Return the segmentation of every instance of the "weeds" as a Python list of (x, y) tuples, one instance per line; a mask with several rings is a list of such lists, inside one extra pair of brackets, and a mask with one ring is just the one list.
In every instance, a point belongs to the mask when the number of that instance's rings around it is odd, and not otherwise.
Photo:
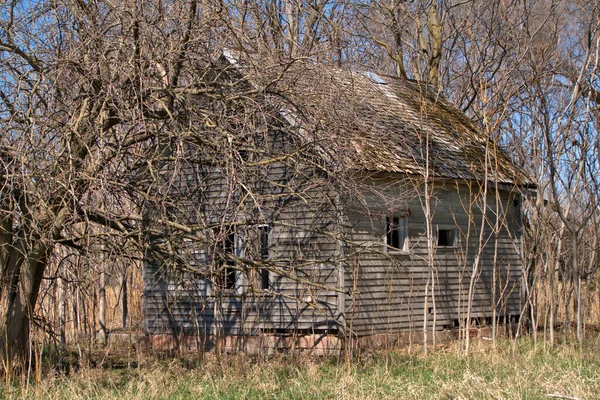
[(36, 399), (46, 398), (65, 399), (92, 398), (121, 399), (237, 399), (244, 398), (283, 399), (399, 399), (471, 399), (490, 398), (513, 399), (547, 399), (550, 393), (584, 399), (596, 398), (600, 392), (600, 345), (597, 341), (587, 342), (584, 354), (580, 355), (576, 345), (562, 344), (553, 349), (535, 348), (528, 339), (521, 339), (515, 347), (511, 341), (500, 342), (495, 348), (488, 342), (476, 342), (468, 356), (461, 355), (455, 343), (427, 355), (421, 350), (394, 349), (384, 353), (373, 353), (358, 360), (349, 366), (337, 360), (311, 357), (305, 354), (294, 356), (277, 355), (267, 360), (258, 361), (243, 355), (233, 355), (218, 358), (210, 354), (204, 355), (204, 362), (200, 364), (188, 359), (168, 360), (148, 359), (136, 368), (125, 369), (84, 367), (67, 375), (63, 373), (47, 373), (40, 384), (21, 382), (10, 387), (2, 386), (0, 396), (13, 399), (26, 397)]

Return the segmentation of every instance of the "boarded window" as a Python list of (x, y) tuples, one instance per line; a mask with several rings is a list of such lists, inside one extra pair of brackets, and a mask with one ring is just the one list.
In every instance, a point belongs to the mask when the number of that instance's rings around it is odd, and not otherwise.
[(407, 247), (407, 222), (405, 216), (389, 216), (385, 218), (386, 228), (386, 241), (387, 249), (397, 250), (401, 250), (406, 251)]

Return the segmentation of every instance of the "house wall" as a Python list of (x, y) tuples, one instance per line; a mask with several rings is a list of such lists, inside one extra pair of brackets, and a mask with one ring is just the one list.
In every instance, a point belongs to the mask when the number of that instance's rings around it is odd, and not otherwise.
[[(337, 293), (333, 290), (337, 283), (337, 267), (334, 261), (339, 249), (338, 243), (332, 235), (336, 219), (335, 208), (328, 185), (319, 176), (311, 175), (309, 168), (295, 165), (288, 163), (276, 162), (260, 167), (252, 177), (239, 178), (252, 187), (253, 197), (239, 191), (239, 184), (229, 171), (212, 167), (201, 169), (197, 166), (185, 165), (164, 175), (178, 174), (169, 191), (175, 209), (170, 217), (190, 225), (198, 226), (198, 230), (207, 236), (207, 241), (171, 236), (184, 261), (174, 261), (171, 265), (148, 254), (144, 263), (144, 311), (145, 331), (150, 334), (185, 334), (189, 335), (252, 334), (263, 332), (327, 331), (337, 327)], [(230, 224), (235, 225), (239, 240), (236, 244), (237, 267), (235, 290), (219, 291), (214, 284), (220, 265), (211, 253), (210, 235), (216, 230), (226, 228)], [(256, 246), (256, 229), (265, 224), (271, 226), (269, 258), (262, 261)], [(259, 261), (270, 270), (271, 288), (261, 290), (256, 266), (251, 263)], [(164, 236), (170, 237), (167, 229)]]
[[(451, 181), (436, 185), (431, 201), (433, 229), (457, 227), (457, 246), (435, 249), (433, 269), (429, 264), (422, 186), (398, 175), (379, 177), (364, 186), (369, 189), (358, 196), (337, 197), (332, 187), (315, 176), (291, 177), (299, 170), (276, 162), (260, 174), (265, 178), (254, 180), (257, 198), (250, 203), (232, 200), (235, 185), (222, 170), (210, 168), (204, 172), (187, 165), (180, 170), (186, 180), (175, 183), (170, 195), (178, 209), (173, 212), (181, 221), (202, 226), (207, 233), (216, 225), (230, 223), (239, 224), (245, 250), (236, 254), (241, 258), (235, 291), (217, 293), (211, 280), (215, 278), (216, 261), (210, 257), (210, 243), (178, 241), (189, 247), (183, 258), (189, 261), (188, 269), (200, 271), (184, 273), (178, 264), (167, 265), (147, 256), (144, 265), (144, 319), (146, 332), (152, 334), (166, 333), (200, 335), (314, 332), (336, 332), (340, 326), (340, 313), (344, 310), (346, 332), (361, 336), (374, 334), (422, 331), (425, 310), (429, 329), (438, 330), (456, 327), (459, 320), (466, 318), (470, 279), (478, 252), (480, 256), (474, 288), (471, 318), (481, 322), (490, 317), (495, 303), (498, 316), (519, 315), (521, 265), (520, 252), (521, 240), (520, 195), (516, 192), (490, 189), (487, 198), (487, 220), (481, 245), (479, 240), (483, 205), (480, 187)], [(258, 224), (266, 222), (271, 226), (270, 258), (265, 263), (271, 270), (272, 287), (265, 291), (250, 284), (256, 266), (244, 265), (243, 259), (257, 260), (250, 249), (250, 234)], [(385, 216), (405, 216), (407, 220), (408, 251), (389, 251), (384, 248)], [(285, 189), (279, 192), (266, 183), (266, 177), (280, 183), (285, 182)], [(343, 268), (345, 295), (339, 295), (339, 267)], [(260, 202), (260, 216), (252, 215), (256, 200)], [(501, 230), (495, 235), (496, 209)], [(195, 192), (199, 197), (186, 198), (190, 192)]]
[[(466, 320), (471, 277), (475, 268), (471, 322), (490, 323), (494, 306), (498, 316), (518, 316), (520, 309), (521, 259), (521, 210), (519, 193), (506, 190), (489, 190), (487, 197), (486, 225), (480, 242), (483, 203), (482, 188), (472, 184), (449, 182), (436, 185), (431, 200), (433, 233), (438, 226), (444, 228), (457, 227), (457, 247), (437, 248), (433, 250), (433, 268), (429, 264), (424, 197), (418, 193), (423, 187), (414, 183), (392, 184), (394, 177), (377, 179), (372, 185), (387, 196), (398, 199), (396, 205), (384, 204), (370, 195), (370, 215), (366, 215), (361, 207), (348, 210), (348, 226), (347, 239), (355, 244), (346, 248), (348, 260), (346, 265), (345, 284), (348, 293), (345, 303), (347, 328), (357, 335), (422, 331), (426, 314), (428, 330), (437, 330), (458, 327), (459, 319)], [(385, 234), (385, 215), (406, 215), (408, 226), (408, 251), (386, 251), (383, 246)], [(495, 233), (496, 214), (502, 229)], [(411, 193), (410, 186), (418, 189)], [(478, 252), (480, 261), (476, 263)]]
[[(280, 98), (270, 91), (256, 90), (251, 77), (244, 81), (243, 65), (222, 58), (223, 66), (214, 68), (215, 82), (229, 82), (220, 86), (219, 94), (190, 96), (186, 114), (175, 118), (181, 125), (159, 149), (167, 164), (147, 168), (153, 191), (148, 197), (162, 200), (147, 206), (146, 225), (150, 246), (144, 262), (144, 326), (147, 333), (240, 334), (263, 331), (336, 330), (343, 314), (346, 328), (356, 335), (421, 330), (425, 318), (435, 330), (454, 326), (465, 317), (467, 300), (473, 299), (471, 318), (489, 318), (493, 308), (501, 315), (518, 315), (521, 267), (520, 252), (520, 206), (511, 205), (516, 193), (490, 191), (484, 214), (480, 187), (451, 181), (435, 184), (432, 227), (457, 227), (457, 247), (437, 248), (430, 263), (421, 182), (410, 182), (406, 176), (378, 173), (361, 182), (332, 181), (351, 171), (379, 170), (398, 171), (420, 175), (424, 170), (424, 150), (428, 150), (429, 168), (437, 175), (472, 178), (487, 174), (480, 144), (488, 140), (460, 112), (434, 95), (423, 98), (422, 88), (396, 79), (381, 85), (361, 75), (332, 79), (342, 71), (324, 74), (315, 91), (316, 74), (300, 75), (295, 62), (284, 66), (292, 72), (287, 78), (277, 72), (267, 87), (285, 87)], [(238, 278), (234, 290), (219, 291), (214, 284), (224, 265), (215, 255), (215, 246), (228, 231), (238, 231), (241, 243), (234, 256)], [(409, 238), (407, 251), (384, 251), (386, 216), (407, 217)], [(250, 244), (253, 231), (264, 223), (272, 227), (269, 259), (262, 260)], [(264, 265), (272, 272), (273, 284), (268, 290), (256, 290), (252, 274)], [(483, 214), (493, 223), (496, 210), (500, 207), (504, 229), (495, 233), (488, 222), (481, 240), (479, 234)], [(497, 176), (521, 175), (504, 154), (499, 152)], [(190, 229), (159, 223), (162, 216)], [(476, 276), (471, 297), (468, 293), (474, 266)], [(421, 132), (432, 138), (424, 142)], [(257, 87), (264, 87), (257, 75)], [(330, 171), (319, 170), (319, 163)]]

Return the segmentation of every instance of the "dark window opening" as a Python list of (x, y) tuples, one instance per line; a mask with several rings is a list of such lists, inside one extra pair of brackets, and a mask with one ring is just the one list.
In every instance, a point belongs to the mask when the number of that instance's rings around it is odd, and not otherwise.
[(224, 289), (230, 290), (235, 289), (236, 279), (236, 272), (235, 268), (229, 266), (225, 266), (223, 270), (223, 274), (222, 279)]
[(229, 256), (235, 256), (235, 243), (236, 237), (235, 233), (228, 233), (224, 238), (222, 243), (223, 257), (223, 262), (221, 274), (220, 279), (220, 283), (223, 289), (230, 290), (235, 289), (236, 283), (236, 275), (235, 262), (226, 258)]
[(262, 269), (261, 272), (261, 289), (266, 290), (268, 290), (270, 286), (269, 274), (269, 270), (265, 269)]
[[(271, 230), (271, 226), (259, 226), (260, 238), (260, 256), (262, 261), (268, 260), (269, 256), (269, 239)], [(260, 271), (261, 281), (261, 289), (265, 290), (269, 289), (270, 285), (269, 278), (269, 269), (263, 269)]]
[(235, 247), (235, 233), (228, 233), (225, 237), (223, 241), (223, 249), (225, 254), (229, 254), (234, 255)]
[(439, 229), (438, 232), (437, 245), (443, 247), (450, 247), (455, 246), (455, 230), (453, 229)]
[(388, 247), (401, 250), (405, 248), (406, 235), (405, 226), (405, 217), (386, 217), (386, 243)]
[(269, 243), (270, 227), (268, 226), (261, 226), (260, 229), (260, 252), (261, 260), (265, 260), (269, 258)]

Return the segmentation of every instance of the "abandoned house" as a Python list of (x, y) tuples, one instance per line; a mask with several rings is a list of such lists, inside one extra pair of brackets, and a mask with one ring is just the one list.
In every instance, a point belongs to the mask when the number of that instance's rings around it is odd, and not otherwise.
[(287, 338), (310, 337), (304, 347), (318, 346), (320, 338), (362, 339), (382, 335), (424, 335), (519, 317), (521, 309), (522, 234), (521, 197), (529, 182), (519, 167), (466, 115), (425, 84), (401, 78), (340, 69), (310, 61), (254, 61), (226, 54), (208, 65), (186, 99), (186, 110), (152, 170), (156, 193), (165, 201), (161, 207), (149, 203), (145, 226), (148, 243), (144, 261), (144, 329), (151, 337), (190, 337), (205, 343), (219, 337), (244, 338), (244, 343), (266, 338), (284, 343)]

